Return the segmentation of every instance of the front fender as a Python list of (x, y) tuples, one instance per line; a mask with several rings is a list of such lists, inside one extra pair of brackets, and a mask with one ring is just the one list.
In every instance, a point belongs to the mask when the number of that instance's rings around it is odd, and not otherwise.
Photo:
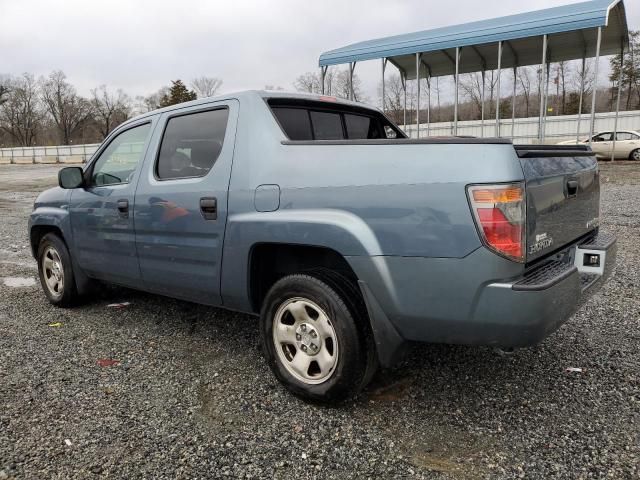
[(30, 215), (28, 223), (28, 229), (32, 253), (35, 259), (38, 246), (33, 240), (34, 231), (39, 227), (52, 227), (60, 230), (67, 245), (70, 249), (71, 235), (71, 229), (69, 212), (66, 206), (58, 207), (42, 206), (36, 208)]

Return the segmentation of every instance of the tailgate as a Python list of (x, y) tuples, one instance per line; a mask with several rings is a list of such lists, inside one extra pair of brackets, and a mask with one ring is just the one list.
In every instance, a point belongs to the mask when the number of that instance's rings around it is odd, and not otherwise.
[(599, 226), (599, 171), (595, 155), (587, 146), (575, 145), (516, 145), (516, 150), (523, 168), (526, 186), (526, 210), (527, 234), (526, 261), (530, 262), (546, 255), (576, 240)]

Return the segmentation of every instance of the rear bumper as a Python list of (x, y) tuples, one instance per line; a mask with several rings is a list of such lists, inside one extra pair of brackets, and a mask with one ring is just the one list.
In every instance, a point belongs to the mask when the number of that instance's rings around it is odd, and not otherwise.
[[(536, 344), (562, 325), (610, 276), (615, 265), (617, 247), (615, 238), (602, 235), (592, 239), (588, 245), (581, 243), (568, 246), (555, 259), (523, 272), (523, 266), (497, 256), (483, 248), (462, 259), (440, 259), (388, 257), (350, 257), (350, 262), (359, 278), (366, 278), (366, 297), (374, 300), (378, 308), (369, 310), (375, 332), (381, 330), (376, 339), (380, 350), (390, 337), (391, 326), (399, 339), (411, 341), (508, 347), (522, 347)], [(589, 248), (583, 251), (599, 252), (603, 261), (599, 272), (587, 271), (576, 260), (584, 246)], [(381, 316), (384, 328), (377, 328)]]
[[(615, 237), (599, 236), (590, 243), (573, 246), (569, 251), (568, 258), (547, 263), (510, 282), (489, 284), (483, 289), (473, 316), (473, 324), (485, 323), (485, 328), (476, 328), (472, 335), (475, 339), (473, 343), (484, 343), (510, 347), (521, 347), (536, 344), (556, 330), (597, 291), (611, 275), (616, 263), (617, 245)], [(584, 252), (591, 252), (601, 256), (603, 265), (599, 270), (583, 265)]]

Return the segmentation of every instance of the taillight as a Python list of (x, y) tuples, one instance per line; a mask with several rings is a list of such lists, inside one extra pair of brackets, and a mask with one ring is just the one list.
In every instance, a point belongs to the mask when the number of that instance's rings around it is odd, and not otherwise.
[(499, 254), (516, 261), (524, 262), (525, 240), (525, 201), (524, 188), (522, 184), (518, 184), (486, 185), (474, 185), (468, 187), (468, 195), (477, 226), (483, 238), (483, 242), (492, 250)]

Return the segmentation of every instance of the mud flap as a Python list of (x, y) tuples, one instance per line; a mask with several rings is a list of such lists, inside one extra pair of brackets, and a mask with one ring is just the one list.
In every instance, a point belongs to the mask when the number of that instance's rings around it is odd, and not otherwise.
[(400, 361), (406, 350), (405, 345), (405, 341), (397, 331), (380, 306), (366, 283), (359, 279), (358, 283), (364, 298), (373, 332), (379, 362), (382, 367), (387, 368), (392, 366)]

